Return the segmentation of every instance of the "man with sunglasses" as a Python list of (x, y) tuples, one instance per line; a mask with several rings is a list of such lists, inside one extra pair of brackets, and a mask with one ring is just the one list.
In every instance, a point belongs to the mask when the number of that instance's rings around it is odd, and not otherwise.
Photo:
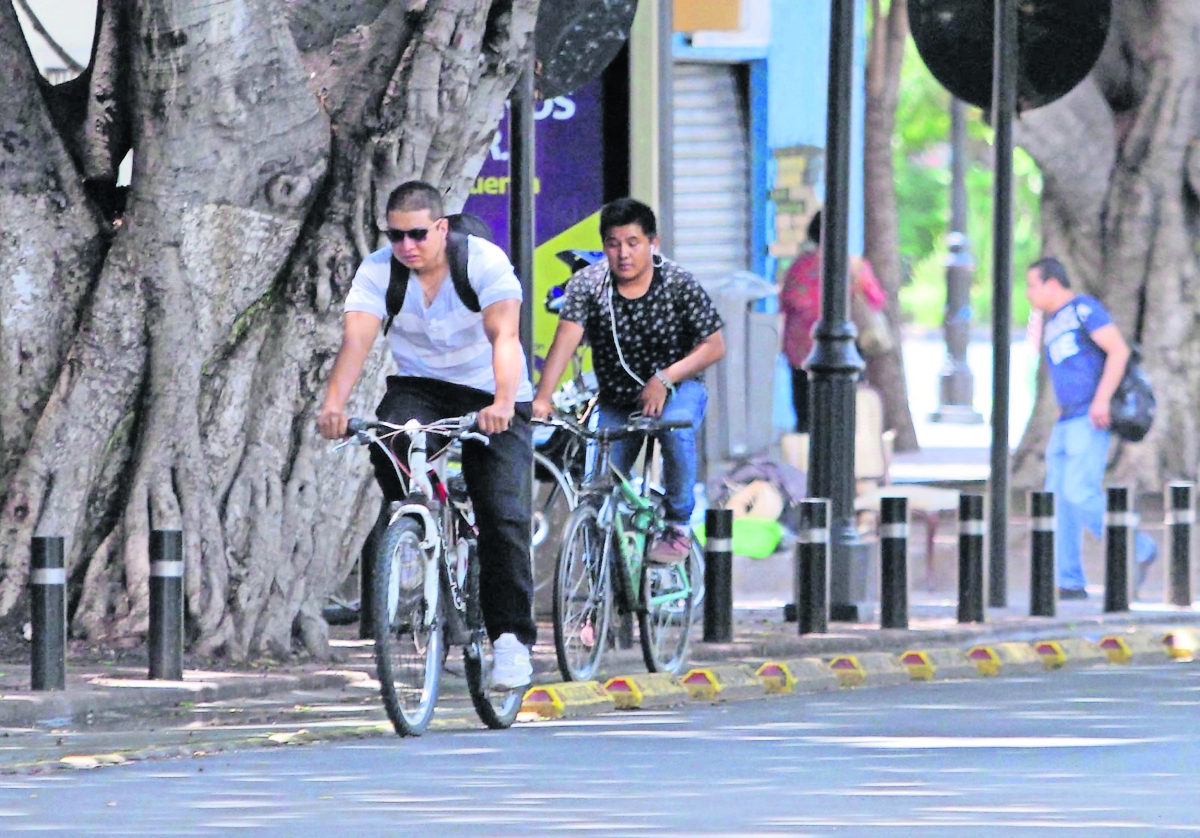
[[(469, 309), (451, 280), (448, 227), (440, 191), (428, 183), (410, 180), (392, 192), (387, 203), (388, 245), (369, 255), (359, 267), (346, 299), (343, 340), (330, 377), (317, 428), (329, 440), (344, 437), (347, 425), (346, 403), (387, 315), (387, 294), (395, 259), (409, 271), (403, 303), (386, 335), (398, 372), (387, 379), (387, 393), (377, 409), (378, 419), (399, 424), (413, 418), (423, 422), (478, 411), (478, 427), (491, 438), (488, 446), (471, 440), (463, 443), (463, 472), (479, 529), (480, 581), (484, 618), (494, 649), (493, 686), (516, 689), (531, 683), (530, 648), (537, 632), (532, 617), (533, 584), (530, 551), (530, 485), (532, 469), (531, 403), (533, 392), (518, 334), (522, 288), (504, 251), (482, 237), (467, 236), (467, 280), (478, 301), (479, 312)], [(372, 446), (377, 478), (388, 500), (397, 498), (400, 488), (393, 471)]]

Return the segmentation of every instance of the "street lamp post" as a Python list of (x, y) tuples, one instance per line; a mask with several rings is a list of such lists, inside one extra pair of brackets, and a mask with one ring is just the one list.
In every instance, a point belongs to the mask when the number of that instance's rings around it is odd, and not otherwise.
[(989, 526), (989, 586), (988, 602), (991, 607), (1004, 607), (1007, 603), (1006, 567), (1009, 475), (1009, 399), (1011, 324), (1013, 204), (1013, 124), (1017, 103), (1017, 90), (1019, 74), (1018, 0), (996, 0), (994, 80), (993, 85), (993, 120), (995, 128), (993, 325), (993, 392)]
[(826, 157), (826, 198), (823, 212), (821, 318), (814, 331), (814, 349), (808, 360), (813, 390), (813, 428), (810, 461), (810, 495), (830, 499), (830, 619), (849, 622), (858, 619), (857, 602), (865, 597), (865, 591), (857, 592), (855, 582), (865, 580), (866, 546), (859, 540), (853, 518), (854, 482), (855, 386), (865, 365), (855, 346), (856, 329), (849, 320), (848, 241), (852, 80), (854, 49), (855, 0), (831, 0), (831, 17)]
[(950, 253), (947, 262), (947, 296), (944, 320), (944, 331), (947, 355), (940, 374), (939, 409), (929, 417), (932, 421), (953, 424), (980, 424), (984, 419), (973, 407), (973, 376), (967, 363), (967, 349), (970, 338), (971, 319), (970, 292), (973, 279), (974, 263), (967, 234), (966, 155), (966, 119), (965, 104), (956, 97), (951, 97), (951, 210), (948, 243)]

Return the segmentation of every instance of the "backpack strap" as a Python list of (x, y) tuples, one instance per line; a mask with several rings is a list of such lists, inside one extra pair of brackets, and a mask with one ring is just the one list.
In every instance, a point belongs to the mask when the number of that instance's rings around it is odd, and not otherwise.
[[(448, 233), (447, 248), (447, 257), (451, 279), (460, 301), (472, 312), (479, 313), (481, 308), (477, 294), (469, 283), (468, 270), (468, 259), (469, 253), (468, 236), (452, 231)], [(385, 299), (387, 318), (384, 325), (384, 335), (388, 333), (395, 317), (403, 306), (411, 273), (410, 269), (397, 260), (393, 254), (390, 259), (390, 277)]]

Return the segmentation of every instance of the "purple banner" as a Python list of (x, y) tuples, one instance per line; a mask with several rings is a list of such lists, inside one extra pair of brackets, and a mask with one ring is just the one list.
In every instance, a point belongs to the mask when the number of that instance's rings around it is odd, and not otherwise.
[[(535, 114), (535, 143), (536, 245), (540, 245), (599, 210), (604, 197), (601, 82), (597, 79), (571, 94), (542, 102)], [(509, 120), (507, 111), (463, 210), (480, 215), (491, 226), (495, 241), (508, 251), (509, 179)]]

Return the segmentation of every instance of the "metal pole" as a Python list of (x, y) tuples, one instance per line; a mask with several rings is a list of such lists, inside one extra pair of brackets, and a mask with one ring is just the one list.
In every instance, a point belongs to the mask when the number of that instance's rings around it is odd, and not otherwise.
[(523, 296), (520, 323), (520, 338), (531, 374), (533, 370), (533, 328), (534, 306), (533, 277), (535, 238), (535, 109), (533, 55), (531, 50), (527, 65), (512, 92), (510, 100), (510, 252), (516, 275), (521, 283)]
[(66, 602), (65, 591), (66, 575), (64, 561), (64, 538), (59, 536), (32, 538), (31, 553), (31, 689), (36, 691), (65, 690), (66, 659), (65, 652), (66, 630)]
[(674, 89), (673, 85), (674, 73), (674, 27), (673, 2), (669, 0), (658, 0), (658, 143), (659, 177), (658, 215), (660, 220), (658, 233), (660, 250), (669, 255), (673, 255), (674, 203)]
[(1195, 512), (1193, 507), (1191, 483), (1172, 483), (1167, 488), (1167, 508), (1166, 519), (1168, 526), (1169, 561), (1167, 575), (1168, 582), (1165, 600), (1170, 604), (1183, 607), (1190, 607), (1192, 603), (1190, 572), (1190, 547), (1192, 526), (1195, 521)]
[(1129, 559), (1137, 515), (1130, 509), (1130, 493), (1128, 487), (1109, 487), (1107, 491), (1107, 512), (1105, 518), (1106, 530), (1105, 534), (1106, 562), (1104, 611), (1108, 613), (1129, 611)]
[(182, 677), (184, 627), (183, 584), (184, 570), (182, 532), (175, 530), (153, 530), (150, 535), (150, 547), (149, 658), (149, 678), (180, 681)]
[(796, 567), (796, 608), (799, 634), (824, 633), (828, 632), (829, 588), (828, 571), (830, 539), (829, 520), (829, 501), (822, 499), (806, 499), (801, 502)]
[(947, 355), (941, 371), (939, 385), (939, 408), (931, 417), (931, 421), (955, 424), (980, 424), (984, 419), (973, 407), (973, 376), (967, 363), (967, 349), (969, 344), (971, 324), (970, 289), (973, 282), (974, 263), (967, 234), (966, 151), (966, 107), (961, 100), (951, 97), (951, 209), (950, 230), (947, 240), (949, 251), (947, 263), (947, 297), (944, 316), (944, 331)]
[(729, 509), (707, 509), (705, 517), (705, 586), (703, 642), (727, 643), (733, 640), (732, 551), (733, 512)]
[(984, 622), (983, 562), (985, 526), (983, 496), (976, 494), (961, 494), (959, 506), (959, 557), (958, 580), (958, 623)]
[(1055, 540), (1056, 522), (1053, 492), (1032, 492), (1030, 496), (1032, 524), (1031, 543), (1030, 616), (1054, 617), (1056, 613), (1056, 593)]
[(881, 501), (880, 545), (881, 553), (881, 628), (908, 629), (907, 543), (908, 533), (907, 499), (903, 497), (883, 497)]
[(993, 398), (990, 487), (989, 602), (992, 607), (1007, 606), (1006, 562), (1009, 478), (1009, 399), (1012, 277), (1013, 183), (1013, 123), (1017, 102), (1017, 84), (1019, 71), (1018, 0), (996, 0), (993, 100), (993, 120), (995, 127), (993, 327)]
[(865, 597), (866, 555), (853, 521), (854, 481), (855, 385), (865, 365), (855, 346), (856, 329), (848, 319), (849, 289), (847, 274), (850, 173), (851, 108), (855, 27), (855, 0), (831, 0), (831, 19), (826, 156), (826, 202), (823, 210), (821, 318), (814, 331), (814, 349), (808, 360), (813, 400), (810, 488), (813, 495), (831, 500), (830, 619), (844, 621), (858, 621), (858, 601)]

